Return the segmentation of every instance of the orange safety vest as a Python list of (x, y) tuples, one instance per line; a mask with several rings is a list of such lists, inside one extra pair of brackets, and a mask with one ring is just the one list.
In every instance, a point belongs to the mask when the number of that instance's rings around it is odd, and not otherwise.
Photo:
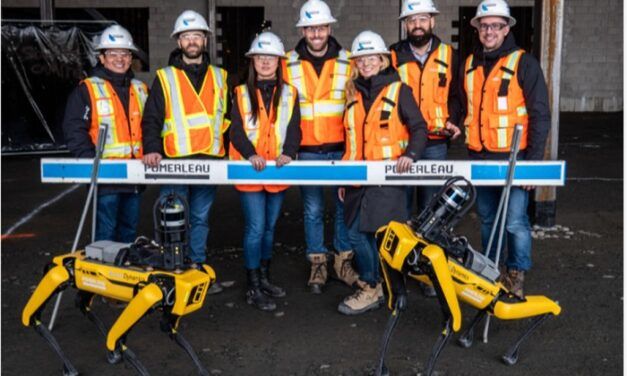
[(214, 156), (224, 156), (223, 134), (231, 123), (225, 119), (228, 91), (226, 71), (213, 65), (209, 65), (199, 94), (183, 70), (170, 66), (158, 70), (157, 75), (162, 86), (165, 102), (165, 120), (162, 132), (165, 154), (169, 157), (182, 157), (197, 154), (204, 154)]
[(452, 47), (444, 43), (440, 43), (437, 50), (432, 52), (426, 61), (422, 71), (418, 62), (407, 62), (397, 67), (396, 51), (392, 51), (392, 61), (394, 66), (397, 70), (402, 81), (412, 88), (414, 98), (427, 124), (428, 135), (429, 139), (444, 139), (447, 137), (442, 134), (449, 116), (448, 105), (448, 99), (450, 86), (452, 78), (452, 56), (453, 52)]
[(344, 119), (344, 124), (346, 135), (344, 160), (395, 160), (403, 154), (408, 144), (409, 134), (406, 126), (402, 123), (398, 113), (398, 100), (402, 83), (398, 81), (385, 87), (378, 95), (367, 114), (366, 115), (361, 92), (356, 91), (356, 100), (348, 105)]
[(340, 50), (338, 57), (326, 61), (319, 77), (311, 62), (300, 60), (297, 51), (290, 51), (282, 61), (283, 76), (287, 82), (298, 89), (300, 103), (301, 125), (302, 136), (301, 145), (306, 146), (316, 146), (327, 144), (344, 142), (344, 132), (342, 119), (346, 103), (345, 84), (350, 79), (351, 69), (348, 50)]
[[(261, 105), (259, 109), (257, 119), (253, 121), (252, 116), (251, 103), (248, 89), (246, 85), (239, 85), (235, 90), (236, 97), (245, 133), (255, 148), (257, 154), (267, 160), (275, 160), (282, 152), (289, 124), (292, 117), (297, 94), (297, 90), (291, 85), (283, 84), (281, 95), (276, 112), (272, 107), (269, 114), (265, 106)], [(236, 185), (236, 190), (247, 192), (255, 192), (263, 190), (274, 193), (288, 189), (288, 185)], [(232, 143), (228, 153), (231, 160), (244, 160), (242, 156)], [(259, 90), (256, 91), (258, 103), (263, 105), (263, 99)]]
[(142, 147), (142, 140), (141, 121), (145, 103), (148, 93), (147, 86), (139, 80), (132, 79), (129, 91), (129, 119), (124, 107), (110, 82), (98, 77), (89, 77), (83, 81), (87, 88), (91, 103), (92, 113), (89, 134), (93, 143), (97, 145), (100, 124), (107, 124), (106, 138), (102, 157), (108, 159), (120, 158), (124, 159), (141, 158), (143, 154)]
[(466, 144), (469, 149), (478, 152), (485, 149), (490, 152), (509, 152), (514, 130), (516, 124), (523, 124), (523, 132), (521, 137), (520, 150), (526, 149), (527, 145), (528, 123), (528, 115), (522, 89), (517, 81), (517, 74), (520, 59), (524, 51), (518, 50), (499, 59), (486, 79), (482, 66), (473, 66), (473, 54), (466, 59), (464, 87), (467, 97), (467, 113), (464, 123), (466, 130)]

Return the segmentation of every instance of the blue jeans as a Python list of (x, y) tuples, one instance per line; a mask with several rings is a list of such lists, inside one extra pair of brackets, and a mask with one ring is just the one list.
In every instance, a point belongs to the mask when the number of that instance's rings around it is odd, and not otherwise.
[[(527, 212), (529, 192), (518, 187), (511, 187), (510, 198), (506, 219), (503, 246), (507, 244), (508, 253), (507, 257), (504, 261), (507, 268), (522, 271), (528, 271), (531, 267), (531, 231)], [(481, 232), (482, 244), (484, 251), (487, 249), (489, 238), (494, 221), (502, 189), (501, 187), (477, 187), (477, 211), (481, 221)], [(498, 227), (490, 251), (489, 257), (494, 261), (496, 256), (496, 249), (498, 241)], [(503, 251), (504, 247), (502, 247), (500, 260), (503, 260)]]
[(380, 281), (380, 270), (379, 257), (374, 232), (361, 232), (359, 229), (360, 217), (361, 213), (358, 213), (348, 230), (348, 236), (353, 250), (355, 254), (355, 261), (360, 280), (373, 286)]
[(114, 193), (110, 194), (98, 195), (97, 204), (95, 240), (108, 240), (129, 243), (134, 242), (136, 238), (136, 229), (139, 221), (140, 207), (140, 193)]
[(245, 267), (248, 269), (259, 269), (261, 260), (268, 260), (272, 258), (273, 244), (275, 225), (280, 213), (285, 191), (274, 193), (263, 191), (258, 192), (240, 192), (240, 198), (245, 220), (243, 248)]
[(209, 225), (208, 220), (210, 211), (216, 192), (216, 186), (200, 185), (163, 185), (160, 193), (162, 197), (173, 192), (179, 194), (187, 200), (190, 212), (188, 214), (190, 223), (189, 236), (189, 257), (193, 263), (204, 263), (206, 259), (206, 249), (209, 232)]
[[(433, 196), (438, 192), (441, 187), (439, 186), (416, 186), (417, 198), (417, 214), (420, 214), (428, 204)], [(447, 143), (441, 143), (426, 147), (419, 160), (447, 160)], [(412, 212), (411, 210), (413, 205), (414, 187), (411, 185), (408, 189), (408, 210), (411, 217)]]
[[(328, 251), (324, 244), (324, 191), (322, 186), (300, 186), (304, 208), (304, 227), (306, 247), (306, 255), (323, 253), (327, 253)], [(337, 196), (337, 187), (333, 187), (335, 206), (334, 231), (334, 236), (333, 245), (336, 251), (341, 252), (351, 250), (351, 246), (348, 238), (348, 231), (344, 219), (344, 206)], [(315, 153), (307, 152), (300, 152), (298, 156), (298, 160), (308, 161), (317, 160), (321, 161), (328, 160), (341, 160), (344, 152)]]

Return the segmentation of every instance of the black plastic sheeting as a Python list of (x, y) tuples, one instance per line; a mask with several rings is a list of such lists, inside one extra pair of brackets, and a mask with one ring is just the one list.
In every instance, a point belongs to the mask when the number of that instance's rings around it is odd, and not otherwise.
[(57, 23), (47, 26), (19, 23), (2, 22), (2, 85), (1, 137), (2, 153), (39, 152), (65, 149), (62, 128), (62, 123), (66, 101), (69, 94), (97, 62), (97, 53), (94, 48), (100, 34), (111, 23), (93, 23), (82, 25)]

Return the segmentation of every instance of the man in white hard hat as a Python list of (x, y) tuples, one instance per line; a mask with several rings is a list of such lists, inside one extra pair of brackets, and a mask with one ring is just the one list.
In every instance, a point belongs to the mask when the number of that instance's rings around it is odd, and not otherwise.
[[(106, 159), (142, 159), (142, 142), (141, 119), (144, 106), (148, 93), (146, 85), (140, 81), (135, 79), (131, 67), (133, 52), (137, 51), (130, 33), (118, 24), (105, 29), (101, 35), (97, 46), (99, 63), (93, 70), (90, 76), (81, 82), (68, 98), (63, 123), (63, 128), (67, 146), (73, 156), (79, 158), (95, 158), (100, 123), (108, 126), (102, 157)], [(100, 184), (98, 188), (95, 240), (108, 240), (129, 243), (135, 240), (140, 211), (140, 193), (144, 187), (132, 185), (114, 185)]]
[[(458, 126), (461, 119), (461, 104), (459, 100), (458, 73), (459, 58), (456, 51), (449, 45), (443, 42), (433, 33), (436, 21), (436, 17), (439, 13), (432, 0), (403, 0), (400, 19), (408, 37), (390, 46), (392, 63), (399, 73), (401, 80), (412, 88), (414, 98), (428, 126), (428, 143), (420, 159), (425, 160), (446, 160), (449, 140), (455, 140), (462, 134)], [(435, 185), (417, 188), (417, 213), (421, 212), (439, 188)], [(421, 284), (424, 295), (432, 297), (436, 296), (433, 287)], [(408, 205), (411, 214), (415, 187), (408, 187)]]
[[(210, 64), (207, 49), (207, 34), (211, 32), (204, 18), (195, 11), (186, 10), (177, 19), (171, 36), (176, 39), (178, 46), (170, 55), (169, 66), (158, 70), (146, 106), (145, 116), (142, 125), (144, 136), (144, 164), (153, 167), (158, 166), (162, 158), (211, 159), (220, 159), (224, 157), (223, 135), (230, 123), (226, 118), (228, 98), (227, 71)], [(161, 188), (161, 194), (178, 193), (188, 200), (190, 211), (189, 259), (198, 266), (206, 261), (206, 249), (209, 230), (208, 218), (217, 187), (208, 185), (166, 185)]]
[[(502, 0), (485, 0), (478, 6), (476, 15), (470, 22), (477, 29), (481, 45), (467, 58), (460, 76), (463, 83), (463, 102), (466, 114), (464, 122), (467, 148), (471, 159), (480, 160), (507, 160), (511, 146), (513, 131), (516, 124), (523, 124), (523, 129), (518, 160), (542, 160), (550, 124), (550, 114), (547, 88), (539, 63), (535, 58), (518, 47), (510, 30), (517, 21), (511, 16), (508, 4)], [(506, 230), (508, 255), (504, 261), (506, 269), (501, 277), (503, 284), (514, 294), (523, 297), (524, 275), (531, 267), (531, 237), (529, 220), (527, 214), (529, 192), (533, 186), (512, 187), (505, 226)], [(495, 217), (502, 189), (498, 187), (477, 187), (477, 210), (481, 220), (482, 247), (486, 248)], [(490, 252), (490, 258), (496, 259), (496, 240)]]
[[(345, 87), (351, 72), (347, 51), (340, 46), (336, 39), (331, 36), (331, 24), (336, 23), (327, 4), (320, 0), (309, 0), (301, 7), (299, 20), (296, 25), (300, 30), (303, 37), (282, 62), (285, 80), (298, 89), (300, 104), (302, 138), (298, 160), (341, 160), (344, 148), (344, 131), (342, 120), (346, 102)], [(307, 257), (311, 264), (310, 276), (308, 282), (312, 293), (320, 294), (328, 276), (327, 267), (328, 250), (324, 243), (324, 192), (321, 186), (301, 186), (304, 209), (304, 227)], [(356, 282), (357, 276), (352, 266), (353, 255), (347, 235), (347, 229), (343, 219), (343, 204), (335, 197), (335, 217), (333, 246), (336, 252), (334, 259), (334, 268), (336, 276), (350, 286)]]

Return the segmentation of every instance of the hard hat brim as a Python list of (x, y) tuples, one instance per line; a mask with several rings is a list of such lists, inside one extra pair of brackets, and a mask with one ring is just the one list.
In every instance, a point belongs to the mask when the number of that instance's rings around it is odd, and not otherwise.
[(513, 27), (516, 23), (516, 19), (509, 15), (505, 14), (485, 14), (487, 15), (475, 16), (475, 17), (471, 19), (470, 24), (477, 29), (479, 28), (479, 21), (481, 18), (488, 17), (500, 17), (505, 18), (509, 20), (508, 25), (508, 26)]
[(135, 52), (139, 51), (134, 45), (129, 47), (111, 46), (98, 46), (94, 49), (98, 51), (113, 49), (126, 49)]
[(197, 28), (199, 29), (190, 29), (179, 31), (174, 31), (172, 32), (170, 37), (174, 39), (178, 39), (178, 34), (180, 34), (184, 32), (195, 31), (201, 31), (205, 32), (209, 34), (213, 34), (213, 31), (210, 29), (209, 28), (205, 29), (201, 28)]
[(245, 53), (245, 56), (251, 58), (256, 55), (261, 55), (276, 56), (280, 58), (286, 58), (285, 54), (273, 53), (257, 51), (249, 51)]
[(391, 55), (391, 52), (389, 51), (381, 51), (375, 52), (369, 51), (365, 51), (363, 52), (359, 52), (351, 53), (349, 59), (354, 59), (358, 57), (370, 55)]
[(408, 17), (416, 14), (427, 13), (431, 14), (432, 15), (439, 15), (440, 13), (436, 8), (435, 10), (428, 12), (421, 11), (409, 13), (398, 17), (399, 20), (402, 20)]
[(329, 25), (337, 22), (337, 19), (333, 18), (323, 21), (325, 22), (320, 21), (318, 22), (314, 21), (308, 22), (304, 22), (300, 20), (299, 21), (296, 25), (296, 27), (305, 27), (312, 26), (325, 25)]

